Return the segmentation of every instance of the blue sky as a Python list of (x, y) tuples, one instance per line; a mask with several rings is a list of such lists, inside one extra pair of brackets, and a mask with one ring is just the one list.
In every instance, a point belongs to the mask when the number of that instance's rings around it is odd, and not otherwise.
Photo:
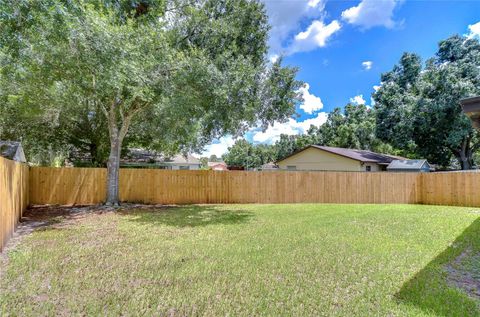
[[(298, 117), (292, 118), (285, 123), (277, 123), (264, 132), (254, 127), (245, 136), (247, 140), (257, 143), (274, 143), (281, 133), (290, 134), (301, 134), (312, 124), (319, 125), (324, 122), (328, 113), (336, 107), (343, 107), (349, 102), (364, 103), (371, 106), (370, 97), (376, 85), (380, 85), (380, 74), (390, 70), (404, 51), (414, 52), (426, 59), (432, 56), (436, 51), (438, 42), (454, 34), (462, 34), (474, 37), (480, 37), (480, 1), (435, 1), (379, 0), (336, 1), (328, 0), (261, 0), (265, 3), (271, 26), (269, 59), (273, 60), (282, 54), (285, 64), (299, 68), (297, 78), (307, 84), (301, 90), (305, 102), (297, 106)], [(226, 136), (206, 147), (204, 155), (222, 155), (234, 141), (230, 136)]]

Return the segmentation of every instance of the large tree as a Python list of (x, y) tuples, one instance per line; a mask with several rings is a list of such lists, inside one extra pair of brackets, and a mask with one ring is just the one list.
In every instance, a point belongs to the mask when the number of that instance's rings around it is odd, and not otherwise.
[(268, 28), (266, 11), (260, 2), (247, 0), (203, 0), (199, 1), (179, 0), (149, 1), (92, 0), (74, 1), (48, 0), (41, 1), (24, 0), (17, 2), (2, 2), (0, 6), (2, 35), (0, 41), (1, 49), (2, 83), (9, 83), (2, 90), (3, 98), (19, 109), (44, 115), (50, 113), (56, 118), (65, 118), (70, 124), (86, 113), (89, 119), (102, 115), (109, 138), (108, 178), (107, 204), (118, 204), (119, 163), (121, 150), (126, 136), (131, 130), (133, 143), (170, 152), (198, 150), (214, 138), (227, 134), (240, 135), (252, 124), (267, 126), (275, 121), (281, 121), (293, 114), (300, 84), (295, 79), (296, 69), (281, 67), (281, 59), (271, 66), (266, 60)]
[(275, 153), (273, 147), (269, 145), (263, 144), (253, 144), (244, 139), (238, 139), (234, 144), (234, 145), (228, 148), (228, 152), (224, 154), (223, 159), (228, 166), (233, 167), (240, 167), (248, 169), (261, 167), (264, 164), (271, 162), (275, 160)]
[[(281, 134), (279, 138), (273, 146), (275, 158), (274, 161), (278, 161), (286, 157), (295, 152), (304, 148), (309, 145), (318, 143), (315, 140), (315, 136), (309, 133), (304, 133), (306, 134), (294, 135)], [(312, 127), (310, 131), (314, 131), (318, 127)]]
[(335, 108), (328, 116), (326, 123), (314, 130), (310, 131), (310, 135), (315, 135), (315, 143), (322, 145), (346, 148), (351, 148), (369, 150), (375, 150), (380, 143), (375, 134), (376, 122), (374, 111), (368, 108), (364, 105), (347, 104), (343, 110), (339, 108)]
[(438, 50), (435, 56), (427, 61), (424, 68), (419, 57), (415, 54), (405, 53), (398, 64), (389, 72), (382, 75), (382, 84), (380, 88), (373, 96), (376, 102), (377, 124), (377, 135), (383, 140), (408, 153), (427, 158), (430, 162), (446, 166), (450, 164), (450, 157), (455, 157), (462, 169), (470, 169), (473, 165), (473, 155), (480, 145), (477, 133), (472, 127), (467, 117), (462, 111), (459, 102), (461, 98), (480, 94), (480, 44), (478, 40), (466, 38), (461, 36), (454, 36), (440, 42)]
[[(31, 112), (26, 108), (22, 108), (18, 101), (8, 99), (0, 102), (0, 139), (13, 140), (21, 140), (23, 144), (28, 161), (33, 164), (58, 166), (63, 164), (67, 161), (73, 162), (75, 166), (82, 165), (100, 167), (105, 167), (108, 159), (109, 149), (109, 138), (106, 120), (103, 115), (94, 115), (91, 109), (79, 106), (75, 113), (68, 111), (49, 111), (41, 112), (35, 111)], [(0, 93), (0, 97), (15, 96), (12, 89), (3, 89), (7, 94)], [(5, 88), (9, 86), (2, 83), (0, 87)]]

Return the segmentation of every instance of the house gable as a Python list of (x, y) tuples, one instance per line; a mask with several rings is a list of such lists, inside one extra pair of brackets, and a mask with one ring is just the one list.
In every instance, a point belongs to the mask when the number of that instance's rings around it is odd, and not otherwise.
[[(363, 171), (364, 169), (361, 162), (347, 157), (336, 154), (314, 147), (307, 147), (307, 148), (283, 159), (276, 164), (282, 169), (299, 170), (320, 170), (341, 171)], [(376, 165), (373, 162), (372, 165)]]
[(387, 166), (387, 170), (392, 171), (404, 171), (429, 172), (431, 168), (429, 163), (424, 159), (412, 159), (410, 160), (397, 160), (393, 161)]
[(23, 149), (23, 148), (20, 142), (10, 141), (0, 141), (0, 156), (5, 157), (5, 158), (19, 162), (25, 163), (26, 161), (25, 155)]

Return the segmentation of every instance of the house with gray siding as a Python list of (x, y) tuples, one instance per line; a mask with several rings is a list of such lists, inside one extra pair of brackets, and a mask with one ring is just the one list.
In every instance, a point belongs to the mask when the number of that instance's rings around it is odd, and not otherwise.
[(428, 172), (432, 171), (432, 168), (428, 162), (424, 159), (418, 159), (414, 160), (393, 160), (387, 167), (387, 171), (392, 172)]
[(20, 142), (14, 141), (1, 141), (0, 139), (0, 156), (5, 158), (19, 162), (26, 163), (26, 160), (23, 148)]

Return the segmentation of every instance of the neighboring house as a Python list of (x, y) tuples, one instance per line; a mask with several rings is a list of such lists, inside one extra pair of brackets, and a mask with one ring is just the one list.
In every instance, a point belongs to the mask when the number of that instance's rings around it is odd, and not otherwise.
[(428, 162), (424, 159), (420, 159), (418, 160), (395, 160), (390, 163), (387, 167), (387, 171), (394, 172), (428, 172), (432, 171), (432, 168)]
[(312, 145), (292, 154), (277, 162), (277, 164), (281, 170), (300, 170), (333, 171), (385, 171), (387, 166), (394, 160), (405, 159), (401, 157), (377, 153), (365, 150), (350, 149)]
[(5, 158), (19, 162), (26, 163), (26, 160), (23, 148), (20, 142), (12, 141), (0, 141), (0, 156), (5, 157)]
[(166, 158), (157, 163), (159, 165), (165, 168), (163, 169), (180, 170), (198, 170), (201, 168), (201, 164), (200, 160), (196, 158), (189, 154), (185, 156), (180, 154), (170, 158)]
[(225, 162), (207, 162), (208, 169), (216, 171), (224, 171), (228, 170), (227, 166)]
[(185, 156), (180, 154), (170, 157), (166, 157), (157, 153), (140, 149), (129, 149), (129, 152), (126, 158), (121, 161), (121, 167), (142, 168), (153, 168), (173, 170), (199, 170), (201, 167), (201, 161), (189, 154)]
[(276, 164), (272, 162), (268, 162), (270, 163), (263, 164), (259, 169), (261, 171), (275, 171), (279, 170), (279, 166)]

